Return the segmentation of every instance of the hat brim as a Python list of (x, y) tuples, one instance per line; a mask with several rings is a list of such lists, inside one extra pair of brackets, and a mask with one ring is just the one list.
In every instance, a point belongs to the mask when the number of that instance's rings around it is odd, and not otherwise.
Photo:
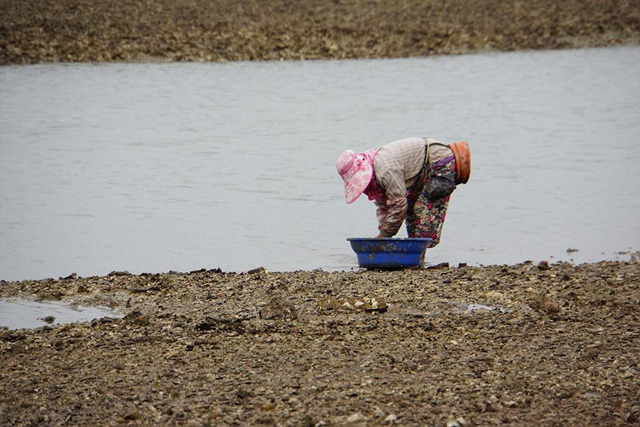
[(351, 204), (361, 196), (370, 183), (373, 175), (373, 168), (370, 162), (364, 160), (359, 167), (354, 166), (342, 177), (344, 181), (344, 191), (346, 203)]

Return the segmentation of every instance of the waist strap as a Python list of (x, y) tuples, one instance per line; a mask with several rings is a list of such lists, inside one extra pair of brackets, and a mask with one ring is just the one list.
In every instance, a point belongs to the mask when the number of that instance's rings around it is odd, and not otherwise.
[(469, 181), (471, 167), (470, 166), (470, 152), (468, 142), (462, 141), (458, 142), (447, 145), (452, 150), (456, 163), (456, 184), (465, 184)]

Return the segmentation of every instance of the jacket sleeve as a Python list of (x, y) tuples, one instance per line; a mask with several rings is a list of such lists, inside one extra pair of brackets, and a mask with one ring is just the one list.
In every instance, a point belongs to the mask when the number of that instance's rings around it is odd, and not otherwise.
[(377, 207), (377, 217), (379, 224), (378, 228), (381, 234), (386, 237), (391, 237), (397, 234), (405, 218), (407, 207), (407, 201), (405, 197), (396, 197), (385, 202), (377, 201), (375, 203)]

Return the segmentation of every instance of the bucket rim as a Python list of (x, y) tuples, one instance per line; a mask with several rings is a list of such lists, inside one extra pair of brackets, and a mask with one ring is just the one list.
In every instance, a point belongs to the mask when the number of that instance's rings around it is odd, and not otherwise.
[(350, 241), (359, 240), (374, 241), (409, 241), (422, 242), (431, 241), (434, 239), (428, 238), (393, 238), (395, 237), (387, 238), (377, 238), (357, 237), (350, 237), (345, 240)]

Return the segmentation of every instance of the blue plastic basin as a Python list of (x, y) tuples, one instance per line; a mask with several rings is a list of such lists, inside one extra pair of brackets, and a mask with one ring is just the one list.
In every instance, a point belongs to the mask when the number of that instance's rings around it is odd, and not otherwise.
[(374, 269), (396, 269), (420, 266), (429, 243), (433, 239), (423, 238), (348, 238), (352, 248), (357, 255), (358, 263), (360, 267)]

